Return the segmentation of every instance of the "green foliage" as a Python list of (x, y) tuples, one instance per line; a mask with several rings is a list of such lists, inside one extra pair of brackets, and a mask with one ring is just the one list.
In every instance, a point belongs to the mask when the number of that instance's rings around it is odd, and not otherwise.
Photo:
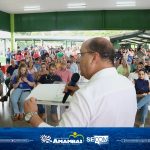
[(127, 31), (129, 30), (106, 30), (108, 31), (103, 30), (99, 31), (101, 30), (94, 30), (90, 31), (57, 31), (41, 32), (19, 32), (15, 34), (22, 35), (39, 35), (43, 36), (41, 35), (48, 36), (67, 36), (65, 37), (70, 36), (91, 36), (89, 37), (93, 36), (97, 36), (108, 37), (116, 35), (121, 34), (128, 32), (133, 32), (133, 30)]

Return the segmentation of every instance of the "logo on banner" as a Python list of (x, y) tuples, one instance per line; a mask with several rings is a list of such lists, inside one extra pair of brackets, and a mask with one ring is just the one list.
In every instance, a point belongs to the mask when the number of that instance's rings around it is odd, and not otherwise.
[(51, 143), (52, 142), (51, 137), (52, 136), (45, 135), (41, 135), (40, 138), (42, 143)]
[(84, 141), (84, 136), (81, 134), (76, 133), (78, 132), (73, 132), (73, 134), (70, 134), (68, 138), (54, 138), (53, 143), (60, 144), (82, 144)]
[(94, 142), (94, 143), (99, 145), (104, 144), (108, 144), (109, 140), (109, 136), (104, 135), (106, 136), (98, 136), (96, 135), (92, 137), (87, 137), (87, 142)]
[(69, 138), (72, 138), (77, 139), (78, 138), (83, 140), (84, 142), (84, 136), (81, 134), (76, 133), (78, 132), (73, 132), (73, 134), (71, 134), (70, 133)]
[(51, 144), (49, 143), (60, 144), (82, 144), (84, 141), (84, 136), (81, 134), (76, 133), (78, 132), (73, 132), (73, 133), (68, 136), (70, 137), (64, 138), (55, 138), (52, 140), (51, 136), (47, 135), (41, 135), (41, 136), (40, 139), (41, 137), (41, 142), (43, 143), (47, 143)]

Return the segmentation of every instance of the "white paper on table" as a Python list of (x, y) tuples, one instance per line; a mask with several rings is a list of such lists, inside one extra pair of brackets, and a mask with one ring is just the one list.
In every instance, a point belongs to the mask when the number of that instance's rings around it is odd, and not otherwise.
[[(36, 98), (38, 100), (48, 101), (61, 102), (64, 96), (64, 93), (63, 93), (65, 86), (65, 84), (40, 84), (32, 90), (30, 94), (26, 99), (26, 100), (31, 98), (32, 97)], [(68, 101), (70, 101), (72, 98), (72, 96), (69, 96), (67, 100)], [(81, 87), (82, 87), (86, 84), (82, 84), (80, 85), (78, 86)]]

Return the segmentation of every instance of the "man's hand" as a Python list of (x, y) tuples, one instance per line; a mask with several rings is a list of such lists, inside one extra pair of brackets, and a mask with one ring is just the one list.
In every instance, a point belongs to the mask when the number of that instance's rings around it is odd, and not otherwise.
[(24, 109), (25, 113), (32, 112), (37, 112), (38, 110), (38, 109), (37, 105), (36, 100), (35, 98), (31, 97), (29, 100), (25, 101), (24, 105)]
[[(36, 104), (36, 99), (32, 97), (33, 98), (28, 99), (30, 100), (25, 101), (24, 105), (24, 109), (25, 113), (32, 112), (37, 112), (38, 111), (37, 102)], [(38, 115), (33, 115), (30, 121), (30, 124), (35, 127), (39, 126), (43, 121)]]
[(70, 86), (66, 85), (64, 91), (65, 94), (69, 89), (71, 91), (71, 95), (73, 95), (75, 91), (76, 91), (80, 88), (76, 85), (77, 86)]

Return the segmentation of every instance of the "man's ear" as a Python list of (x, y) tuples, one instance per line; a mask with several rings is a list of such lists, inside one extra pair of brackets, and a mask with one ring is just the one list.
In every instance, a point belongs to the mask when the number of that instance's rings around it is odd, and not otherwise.
[(93, 57), (91, 63), (96, 64), (100, 63), (99, 62), (99, 58), (100, 59), (99, 53), (95, 52), (93, 55)]

